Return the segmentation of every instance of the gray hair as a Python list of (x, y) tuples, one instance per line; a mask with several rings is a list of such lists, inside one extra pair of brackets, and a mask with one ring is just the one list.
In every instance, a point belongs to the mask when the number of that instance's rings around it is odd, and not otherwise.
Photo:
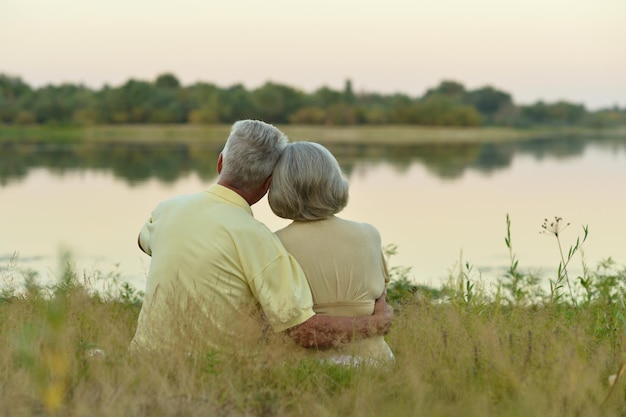
[(349, 183), (343, 174), (339, 165), (332, 153), (320, 144), (309, 142), (297, 142), (287, 145), (274, 170), (268, 197), (268, 201), (273, 212), (279, 217), (295, 220), (317, 220), (329, 217), (339, 212), (347, 205), (349, 192)]
[(242, 120), (234, 123), (229, 136), (222, 152), (222, 171), (220, 175), (224, 177), (231, 186), (248, 191), (253, 191), (258, 189), (272, 173), (275, 165), (288, 142), (287, 136), (274, 126), (258, 120)]

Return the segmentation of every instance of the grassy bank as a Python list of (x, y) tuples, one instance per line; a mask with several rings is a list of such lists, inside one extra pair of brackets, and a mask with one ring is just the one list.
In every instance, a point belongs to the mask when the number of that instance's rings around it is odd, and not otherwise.
[[(126, 350), (134, 330), (141, 302), (140, 295), (126, 285), (113, 285), (101, 293), (92, 292), (90, 279), (107, 279), (113, 282), (111, 277), (82, 277), (67, 267), (56, 285), (45, 288), (28, 279), (24, 288), (5, 287), (0, 300), (0, 363), (2, 367), (0, 402), (4, 415), (19, 416), (324, 416), (523, 416), (613, 416), (626, 414), (626, 376), (609, 385), (608, 378), (617, 372), (624, 360), (625, 333), (626, 271), (608, 262), (595, 272), (585, 274), (586, 285), (572, 283), (580, 297), (572, 304), (563, 277), (553, 277), (554, 289), (545, 295), (533, 285), (534, 278), (517, 274), (513, 256), (510, 273), (495, 294), (487, 294), (472, 277), (469, 265), (440, 290), (415, 287), (406, 281), (401, 269), (395, 269), (388, 297), (396, 309), (396, 321), (387, 339), (397, 358), (395, 366), (382, 369), (364, 367), (352, 368), (327, 365), (300, 356), (299, 349), (280, 335), (270, 335), (253, 358), (245, 355), (235, 357), (208, 351), (192, 356), (162, 356), (130, 357)], [(5, 283), (17, 278), (15, 267), (2, 272)], [(189, 340), (180, 340), (181, 346), (188, 346)]]
[[(335, 142), (373, 144), (383, 143), (394, 144), (434, 143), (469, 143), (496, 142), (535, 138), (574, 137), (597, 137), (601, 136), (626, 137), (626, 128), (601, 130), (576, 127), (516, 129), (510, 128), (458, 128), (403, 126), (360, 126), (338, 127), (286, 125), (280, 126), (292, 140), (309, 140), (330, 143)], [(116, 126), (64, 127), (38, 126), (0, 126), (0, 142), (45, 142), (56, 143), (89, 141), (116, 142), (139, 142), (143, 143), (158, 142), (199, 142), (210, 141), (223, 142), (228, 134), (230, 126), (226, 125), (209, 126), (187, 125), (126, 125)]]
[(129, 357), (126, 352), (137, 318), (138, 306), (126, 298), (91, 295), (83, 286), (64, 284), (51, 289), (49, 298), (33, 287), (19, 296), (5, 297), (0, 305), (2, 346), (0, 357), (3, 371), (0, 405), (5, 413), (14, 417), (43, 415), (88, 416), (298, 416), (426, 415), (431, 416), (518, 416), (623, 415), (626, 411), (624, 381), (619, 380), (612, 393), (606, 379), (617, 371), (623, 359), (624, 327), (615, 305), (607, 305), (603, 299), (579, 309), (559, 303), (536, 306), (456, 302), (454, 297), (442, 304), (425, 298), (398, 304), (397, 320), (387, 341), (398, 357), (395, 367), (384, 369), (334, 367), (307, 360), (295, 360), (285, 339), (270, 339), (260, 352), (259, 359), (233, 358), (209, 352), (193, 357)]

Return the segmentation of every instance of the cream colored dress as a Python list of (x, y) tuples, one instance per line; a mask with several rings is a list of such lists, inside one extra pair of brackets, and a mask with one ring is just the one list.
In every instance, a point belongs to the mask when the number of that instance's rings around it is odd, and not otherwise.
[[(385, 283), (390, 280), (382, 251), (381, 237), (377, 229), (371, 225), (347, 220), (333, 216), (326, 219), (314, 221), (296, 221), (276, 233), (285, 247), (296, 259), (304, 271), (311, 289), (314, 304), (313, 309), (318, 314), (341, 316), (360, 316), (373, 314), (375, 301), (384, 291)], [(393, 355), (382, 335), (350, 343), (330, 351), (316, 352), (316, 355), (327, 358), (331, 361), (357, 363), (364, 361), (385, 362), (393, 359)]]

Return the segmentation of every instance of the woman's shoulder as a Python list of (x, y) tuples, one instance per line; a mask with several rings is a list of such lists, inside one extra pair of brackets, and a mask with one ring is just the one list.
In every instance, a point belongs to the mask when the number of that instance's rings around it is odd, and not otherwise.
[(338, 225), (345, 228), (351, 229), (355, 231), (359, 231), (363, 233), (375, 236), (380, 236), (378, 229), (373, 225), (369, 223), (350, 220), (334, 216), (333, 221)]

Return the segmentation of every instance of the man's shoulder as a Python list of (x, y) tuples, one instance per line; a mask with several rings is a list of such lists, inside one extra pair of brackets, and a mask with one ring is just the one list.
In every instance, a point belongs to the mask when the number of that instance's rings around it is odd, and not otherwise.
[(245, 212), (238, 211), (230, 214), (223, 224), (234, 232), (232, 233), (243, 234), (243, 238), (247, 238), (256, 239), (260, 238), (267, 239), (272, 239), (276, 236), (266, 225)]
[(182, 194), (170, 197), (162, 201), (159, 205), (171, 205), (181, 203), (195, 199), (199, 198), (200, 197), (202, 193), (194, 193), (192, 194)]
[(156, 207), (154, 211), (159, 212), (185, 207), (187, 205), (192, 204), (193, 201), (203, 198), (202, 193), (197, 193), (195, 194), (185, 194), (174, 196), (160, 202)]

